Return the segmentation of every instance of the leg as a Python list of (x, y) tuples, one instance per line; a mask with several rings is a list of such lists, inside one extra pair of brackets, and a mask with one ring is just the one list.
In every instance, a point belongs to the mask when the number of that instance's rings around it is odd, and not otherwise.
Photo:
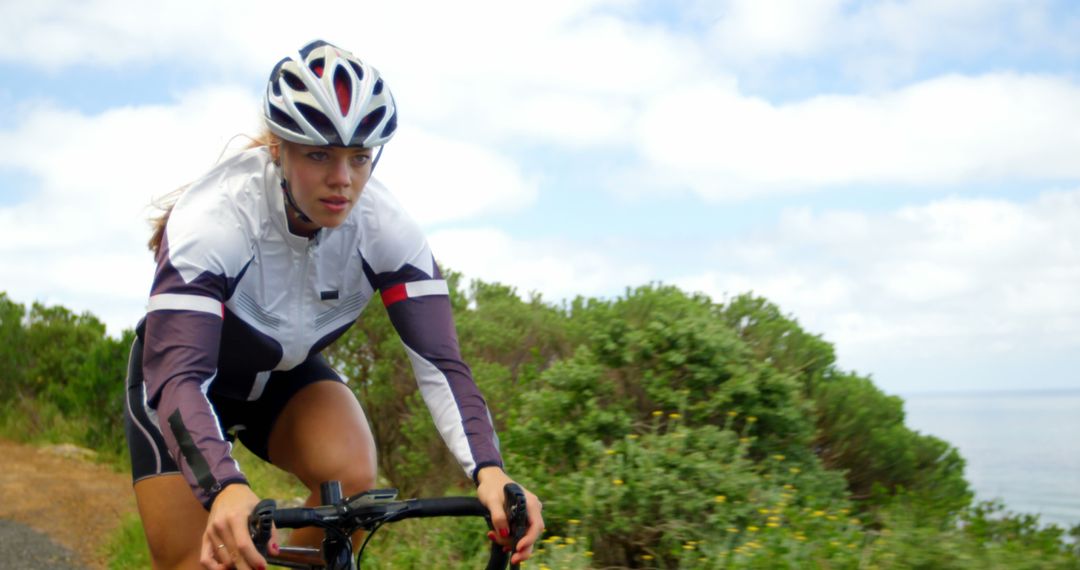
[(153, 569), (158, 570), (202, 569), (199, 559), (199, 544), (207, 523), (207, 513), (192, 493), (186, 480), (180, 475), (173, 473), (143, 479), (134, 484), (137, 504), (153, 562)]
[[(376, 452), (373, 438), (363, 410), (347, 385), (337, 381), (319, 381), (304, 387), (291, 398), (277, 419), (269, 436), (268, 451), (272, 463), (298, 477), (311, 493), (306, 503), (310, 507), (318, 504), (320, 483), (330, 480), (341, 480), (343, 493), (349, 495), (372, 489), (376, 478)], [(323, 532), (317, 529), (303, 529), (292, 533), (291, 542), (298, 545), (318, 547), (321, 543)]]

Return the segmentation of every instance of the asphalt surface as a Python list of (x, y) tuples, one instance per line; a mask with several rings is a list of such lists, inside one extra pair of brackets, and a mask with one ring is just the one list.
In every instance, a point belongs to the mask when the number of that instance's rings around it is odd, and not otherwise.
[(53, 542), (45, 535), (19, 523), (0, 519), (0, 570), (61, 570), (84, 569), (87, 567), (79, 562), (74, 554)]

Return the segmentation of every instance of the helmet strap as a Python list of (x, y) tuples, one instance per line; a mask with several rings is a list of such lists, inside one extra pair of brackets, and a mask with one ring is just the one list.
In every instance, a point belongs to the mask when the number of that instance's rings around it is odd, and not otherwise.
[(291, 190), (287, 181), (283, 176), (281, 182), (281, 186), (288, 205), (295, 211), (302, 222), (309, 223), (313, 222), (299, 207), (293, 198)]
[(385, 145), (380, 145), (378, 149), (375, 157), (372, 164), (372, 170), (374, 170), (375, 166), (377, 166)]

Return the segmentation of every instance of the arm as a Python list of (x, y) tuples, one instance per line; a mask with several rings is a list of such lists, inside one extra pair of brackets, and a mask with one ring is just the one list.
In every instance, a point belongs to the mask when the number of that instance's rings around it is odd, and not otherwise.
[[(392, 322), (406, 347), (425, 400), (443, 437), (466, 471), (477, 483), (477, 497), (490, 510), (495, 531), (488, 537), (506, 547), (511, 543), (504, 508), (504, 486), (513, 481), (504, 471), (497, 440), (486, 404), (472, 378), (470, 369), (462, 360), (451, 313), (448, 291), (436, 267), (434, 279), (393, 284), (382, 289), (382, 297)], [(526, 490), (530, 526), (517, 543), (510, 562), (517, 564), (529, 558), (534, 544), (544, 529), (540, 503), (534, 494)]]
[(436, 267), (431, 277), (417, 270), (407, 269), (384, 276), (379, 284), (384, 304), (410, 358), (421, 393), (443, 438), (469, 477), (476, 480), (477, 472), (485, 466), (502, 466), (502, 461), (488, 408), (474, 381), (470, 370), (461, 357), (451, 311), (447, 287)]
[(163, 243), (148, 309), (144, 339), (144, 373), (148, 403), (156, 413), (158, 422), (170, 452), (198, 500), (207, 508), (219, 492), (230, 483), (247, 483), (230, 453), (231, 449), (221, 432), (206, 392), (216, 374), (226, 280), (224, 276), (204, 270), (190, 279), (184, 279), (183, 270), (191, 271), (182, 257), (176, 261), (170, 257), (167, 243)]

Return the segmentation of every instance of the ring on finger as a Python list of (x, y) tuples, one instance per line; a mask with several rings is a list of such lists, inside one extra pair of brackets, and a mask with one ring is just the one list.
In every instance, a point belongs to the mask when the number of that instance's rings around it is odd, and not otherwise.
[(224, 544), (220, 544), (216, 547), (218, 550), (226, 548), (226, 545)]

